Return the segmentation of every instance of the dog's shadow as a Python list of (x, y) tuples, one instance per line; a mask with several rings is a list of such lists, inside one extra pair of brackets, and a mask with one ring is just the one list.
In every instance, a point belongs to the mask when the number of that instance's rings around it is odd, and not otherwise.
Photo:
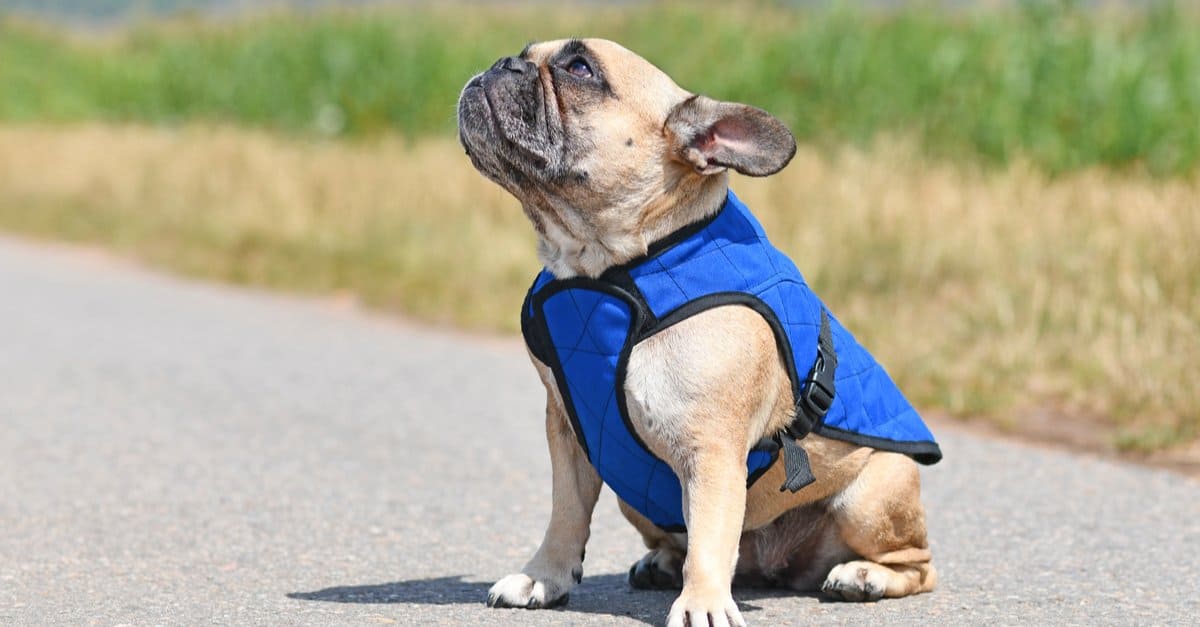
[[(293, 592), (286, 595), (295, 600), (364, 604), (387, 604), (400, 603), (438, 605), (476, 605), (483, 607), (491, 583), (465, 581), (463, 575), (457, 575), (377, 584), (332, 587), (310, 592)], [(574, 612), (631, 618), (649, 624), (660, 624), (666, 615), (678, 592), (634, 590), (627, 584), (625, 575), (609, 574), (588, 577), (574, 590), (567, 604), (551, 611)], [(788, 591), (756, 588), (737, 588), (734, 592), (743, 613), (758, 611), (760, 607), (744, 602), (748, 599), (807, 596)]]

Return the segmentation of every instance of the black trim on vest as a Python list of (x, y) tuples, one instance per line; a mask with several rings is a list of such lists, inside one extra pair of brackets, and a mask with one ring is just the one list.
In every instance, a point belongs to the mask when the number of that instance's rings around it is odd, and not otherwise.
[(813, 431), (820, 435), (847, 442), (876, 449), (901, 453), (910, 457), (915, 461), (924, 465), (930, 465), (939, 462), (942, 458), (942, 453), (938, 444), (931, 441), (898, 441), (886, 438), (864, 435), (823, 424)]
[(536, 331), (533, 325), (533, 315), (531, 309), (531, 296), (533, 292), (531, 287), (522, 304), (520, 319), (521, 334), (531, 354), (539, 361), (544, 364), (549, 365), (549, 359), (547, 355), (549, 347), (543, 343), (541, 336)]

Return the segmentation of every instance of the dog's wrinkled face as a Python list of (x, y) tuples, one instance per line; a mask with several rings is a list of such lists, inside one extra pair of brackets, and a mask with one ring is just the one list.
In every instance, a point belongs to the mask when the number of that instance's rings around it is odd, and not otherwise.
[(669, 110), (690, 95), (650, 63), (616, 44), (601, 40), (569, 40), (531, 44), (519, 56), (501, 58), (491, 69), (471, 79), (463, 91), (459, 105), (460, 138), (477, 168), (523, 201), (541, 205), (545, 195), (563, 198), (579, 209), (602, 209), (610, 197), (627, 193), (627, 183), (644, 177), (637, 171), (642, 164), (659, 160), (660, 145), (655, 145)]
[(612, 41), (589, 39), (531, 43), (518, 56), (501, 58), (489, 70), (472, 78), (463, 90), (458, 107), (460, 139), (476, 168), (518, 198), (539, 234), (540, 255), (555, 274), (597, 274), (606, 267), (644, 253), (646, 244), (674, 223), (670, 218), (675, 207), (708, 198), (702, 190), (724, 188), (724, 177), (712, 177), (728, 168), (760, 176), (780, 170), (793, 155), (796, 145), (786, 127), (760, 109), (693, 96), (652, 64)]

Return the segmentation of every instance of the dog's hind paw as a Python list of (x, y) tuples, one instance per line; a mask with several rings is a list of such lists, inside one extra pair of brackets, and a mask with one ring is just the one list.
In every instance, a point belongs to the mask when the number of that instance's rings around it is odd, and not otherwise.
[(548, 580), (537, 580), (523, 573), (517, 573), (504, 577), (490, 588), (487, 599), (487, 606), (497, 608), (543, 609), (556, 607), (566, 603), (569, 597), (568, 588)]
[(642, 558), (631, 566), (628, 575), (628, 582), (634, 589), (681, 589), (683, 585), (682, 565), (683, 557), (677, 553), (663, 549), (657, 549), (649, 552)]
[(883, 597), (887, 589), (890, 572), (884, 567), (875, 563), (861, 560), (848, 562), (834, 566), (821, 587), (822, 592), (838, 600), (859, 602), (868, 601), (875, 601)]

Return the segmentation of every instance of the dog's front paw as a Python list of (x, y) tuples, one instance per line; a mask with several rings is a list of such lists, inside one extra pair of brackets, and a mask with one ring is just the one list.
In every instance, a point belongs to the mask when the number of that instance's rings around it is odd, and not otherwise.
[(538, 609), (551, 608), (565, 604), (569, 597), (569, 585), (558, 584), (552, 579), (535, 579), (523, 573), (516, 573), (505, 577), (493, 585), (489, 591), (487, 601), (488, 607)]
[(720, 592), (715, 591), (706, 593), (685, 589), (672, 605), (667, 621), (668, 627), (725, 627), (746, 627), (746, 623), (731, 595), (728, 591)]
[(821, 588), (822, 592), (834, 598), (846, 601), (875, 601), (881, 598), (886, 591), (889, 577), (886, 569), (878, 564), (866, 561), (852, 561), (835, 566), (828, 575)]

